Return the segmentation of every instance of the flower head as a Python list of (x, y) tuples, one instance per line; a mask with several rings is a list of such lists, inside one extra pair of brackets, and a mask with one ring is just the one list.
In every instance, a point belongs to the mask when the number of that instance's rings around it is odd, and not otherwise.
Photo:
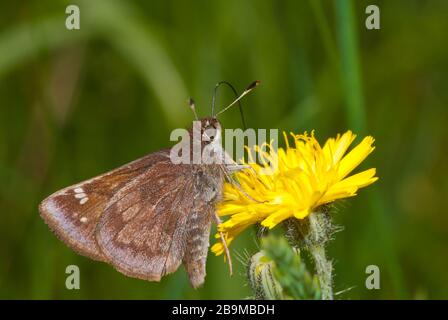
[[(357, 136), (350, 131), (328, 140), (322, 148), (314, 136), (315, 133), (299, 135), (291, 133), (294, 145), (290, 146), (288, 136), (284, 133), (287, 148), (279, 148), (277, 152), (272, 151), (268, 153), (255, 146), (255, 150), (261, 158), (271, 162), (262, 164), (250, 163), (251, 168), (235, 173), (240, 186), (229, 183), (224, 184), (224, 199), (218, 206), (218, 215), (231, 217), (218, 226), (218, 230), (224, 233), (228, 245), (236, 236), (252, 224), (258, 223), (267, 228), (272, 228), (286, 219), (293, 217), (303, 219), (322, 205), (327, 204), (339, 199), (355, 196), (358, 189), (370, 185), (378, 179), (375, 175), (377, 171), (373, 168), (348, 176), (374, 149), (373, 145), (374, 139), (369, 136), (364, 138), (359, 144), (346, 154), (347, 150)], [(222, 243), (216, 243), (212, 248), (213, 252), (218, 255), (222, 254), (224, 250)]]

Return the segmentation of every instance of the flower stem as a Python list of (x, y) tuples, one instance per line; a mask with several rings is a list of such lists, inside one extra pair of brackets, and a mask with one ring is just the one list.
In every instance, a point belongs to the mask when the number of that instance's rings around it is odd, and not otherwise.
[(326, 258), (325, 249), (325, 244), (327, 241), (330, 227), (323, 214), (319, 212), (310, 214), (309, 219), (309, 239), (312, 241), (309, 241), (308, 249), (312, 256), (314, 261), (317, 274), (320, 283), (323, 300), (333, 300), (332, 279), (332, 262)]
[(314, 245), (309, 248), (309, 250), (314, 260), (317, 274), (320, 284), (322, 295), (322, 300), (333, 300), (332, 279), (332, 265), (331, 261), (327, 260), (325, 252), (325, 249), (323, 245)]
[(310, 253), (314, 261), (316, 273), (320, 286), (322, 300), (333, 300), (332, 275), (333, 268), (332, 261), (326, 258), (325, 246), (331, 239), (332, 234), (338, 230), (333, 224), (330, 216), (324, 207), (322, 209), (308, 215), (304, 220), (291, 220), (285, 224), (288, 231), (288, 238), (292, 243), (293, 246), (301, 246)]

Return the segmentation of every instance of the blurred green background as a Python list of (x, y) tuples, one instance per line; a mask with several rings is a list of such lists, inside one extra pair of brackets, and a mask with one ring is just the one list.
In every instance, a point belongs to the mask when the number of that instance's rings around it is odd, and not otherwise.
[[(125, 277), (109, 266), (77, 255), (56, 239), (39, 217), (37, 206), (43, 198), (59, 189), (106, 171), (170, 144), (169, 134), (173, 128), (189, 126), (193, 116), (185, 104), (189, 95), (195, 98), (200, 115), (209, 115), (214, 83), (227, 79), (240, 90), (257, 78), (263, 84), (243, 101), (248, 127), (302, 131), (315, 129), (320, 141), (350, 129), (361, 135), (372, 134), (376, 139), (376, 150), (362, 167), (376, 167), (380, 181), (340, 205), (334, 219), (345, 228), (331, 244), (329, 254), (335, 261), (335, 292), (354, 287), (336, 298), (345, 299), (448, 299), (448, 218), (445, 201), (448, 193), (447, 121), (448, 82), (447, 1), (317, 1), (228, 1), (64, 1), (36, 0), (1, 2), (0, 11), (0, 298), (52, 299), (129, 298), (147, 299), (190, 298), (209, 299), (249, 297), (244, 266), (235, 260), (236, 273), (231, 279), (222, 258), (209, 255), (205, 286), (198, 290), (192, 290), (182, 269), (157, 284)], [(81, 290), (65, 290), (65, 267), (71, 263), (81, 267)], [(377, 264), (381, 271), (381, 289), (368, 291), (364, 286), (366, 265)], [(69, 31), (65, 27), (65, 9), (68, 4), (78, 4), (81, 12), (81, 29)], [(247, 232), (232, 245), (234, 255), (257, 251), (253, 234)], [(367, 30), (365, 7), (376, 3), (381, 11), (381, 30)], [(221, 116), (225, 128), (240, 127), (240, 116), (235, 108)], [(222, 89), (218, 102), (221, 107), (232, 99), (228, 89)]]

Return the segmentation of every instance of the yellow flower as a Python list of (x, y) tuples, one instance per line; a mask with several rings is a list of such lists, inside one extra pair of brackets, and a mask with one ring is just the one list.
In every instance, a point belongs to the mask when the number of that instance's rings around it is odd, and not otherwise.
[[(374, 149), (373, 145), (374, 139), (369, 136), (364, 138), (359, 144), (346, 154), (349, 147), (356, 137), (350, 130), (342, 135), (328, 139), (322, 148), (315, 138), (314, 133), (299, 135), (291, 133), (295, 146), (289, 146), (288, 136), (284, 133), (287, 149), (280, 148), (275, 153), (269, 144), (270, 153), (255, 146), (255, 150), (263, 161), (262, 166), (251, 160), (249, 164), (251, 168), (239, 172), (235, 175), (241, 187), (226, 182), (223, 191), (223, 201), (217, 206), (219, 216), (231, 216), (228, 220), (218, 225), (218, 230), (224, 233), (227, 244), (231, 243), (237, 235), (251, 225), (260, 222), (262, 226), (270, 229), (286, 219), (293, 217), (303, 219), (322, 205), (344, 198), (355, 196), (358, 189), (369, 185), (377, 180), (375, 167), (356, 174), (348, 176)], [(215, 243), (211, 250), (217, 255), (223, 254), (224, 250), (222, 243)]]

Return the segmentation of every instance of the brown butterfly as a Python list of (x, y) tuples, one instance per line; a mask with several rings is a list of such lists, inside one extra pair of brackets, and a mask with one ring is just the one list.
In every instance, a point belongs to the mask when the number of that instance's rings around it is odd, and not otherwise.
[[(58, 191), (42, 201), (39, 207), (41, 216), (58, 238), (79, 254), (110, 264), (119, 271), (128, 276), (151, 281), (159, 281), (164, 275), (175, 272), (182, 262), (188, 274), (191, 285), (195, 288), (203, 284), (206, 273), (206, 260), (209, 244), (209, 238), (212, 221), (220, 222), (215, 212), (215, 204), (220, 200), (224, 179), (239, 166), (219, 163), (203, 164), (174, 164), (171, 160), (172, 149), (165, 149), (153, 153), (109, 172)], [(216, 116), (200, 119), (200, 142), (201, 152), (208, 148), (212, 157), (228, 156), (221, 147), (221, 126)], [(221, 112), (233, 105), (260, 82), (256, 81), (252, 84), (230, 105)], [(190, 139), (194, 145), (193, 131), (189, 129)], [(225, 245), (225, 239), (221, 233), (221, 239)], [(230, 257), (226, 247), (230, 267)], [(194, 103), (189, 106), (194, 110)]]

